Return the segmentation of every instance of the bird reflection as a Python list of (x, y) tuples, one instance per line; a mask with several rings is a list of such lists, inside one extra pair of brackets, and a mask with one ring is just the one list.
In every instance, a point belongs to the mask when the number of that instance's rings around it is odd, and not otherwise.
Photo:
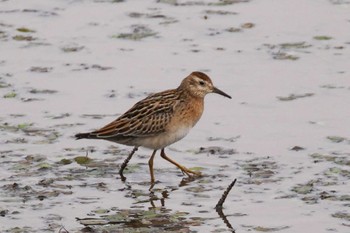
[(160, 198), (159, 198), (155, 195), (153, 191), (150, 192), (150, 203), (152, 207), (153, 208), (157, 208), (156, 204), (155, 206), (155, 201), (158, 201), (159, 200), (161, 204), (161, 207), (165, 207), (165, 199), (167, 199), (169, 195), (168, 191), (167, 190), (163, 190), (161, 193), (162, 197)]
[[(139, 196), (141, 191), (141, 197), (145, 197), (146, 198), (137, 202), (138, 204), (145, 203), (149, 202), (150, 204), (149, 209), (161, 209), (166, 212), (163, 214), (168, 214), (173, 211), (171, 209), (167, 209), (166, 205), (166, 201), (168, 200), (170, 195), (173, 191), (180, 190), (184, 191), (184, 189), (179, 189), (182, 187), (187, 186), (191, 183), (196, 180), (200, 179), (202, 178), (198, 178), (187, 177), (182, 179), (178, 185), (178, 187), (174, 186), (167, 186), (161, 189), (152, 189), (155, 183), (143, 182), (124, 182), (125, 188), (119, 191), (127, 191), (128, 193), (125, 197), (134, 197), (135, 199), (134, 193), (138, 193)], [(229, 186), (223, 194), (217, 205), (215, 207), (216, 212), (230, 232), (235, 232), (234, 228), (231, 224), (229, 220), (223, 211), (223, 204), (230, 191), (235, 184), (236, 180), (234, 180)], [(146, 187), (149, 185), (151, 187), (141, 190), (137, 188), (136, 189), (132, 186), (141, 186)]]

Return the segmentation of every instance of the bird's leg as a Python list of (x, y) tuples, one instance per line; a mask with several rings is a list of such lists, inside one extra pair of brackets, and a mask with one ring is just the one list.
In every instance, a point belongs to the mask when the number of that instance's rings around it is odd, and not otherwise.
[(151, 184), (153, 184), (155, 181), (153, 167), (153, 163), (154, 157), (156, 153), (157, 150), (154, 150), (148, 162), (150, 171), (151, 180)]
[(128, 163), (131, 159), (133, 155), (138, 149), (139, 148), (135, 146), (131, 152), (128, 156), (124, 161), (121, 166), (120, 170), (119, 171), (120, 177), (121, 175), (121, 180), (124, 181), (126, 180), (126, 178), (123, 174), (124, 169), (126, 168)]
[(164, 149), (162, 149), (161, 152), (161, 157), (166, 160), (178, 167), (179, 169), (190, 177), (191, 177), (191, 174), (193, 174), (197, 176), (199, 176), (202, 174), (199, 172), (193, 171), (179, 164), (173, 160), (168, 157), (167, 156), (164, 151)]

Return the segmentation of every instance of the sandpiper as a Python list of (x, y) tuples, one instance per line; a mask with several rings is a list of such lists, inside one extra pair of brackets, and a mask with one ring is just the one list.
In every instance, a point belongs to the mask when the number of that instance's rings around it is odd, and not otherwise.
[(153, 167), (153, 161), (157, 150), (161, 150), (160, 154), (162, 158), (177, 166), (181, 171), (190, 177), (193, 175), (200, 175), (200, 173), (191, 170), (183, 166), (171, 159), (165, 154), (164, 149), (168, 146), (180, 140), (186, 136), (190, 130), (198, 121), (203, 113), (204, 105), (204, 97), (209, 93), (216, 93), (231, 99), (229, 95), (215, 87), (209, 77), (205, 74), (201, 72), (193, 72), (183, 80), (178, 88), (165, 91), (153, 94), (138, 102), (129, 110), (112, 122), (98, 130), (87, 133), (80, 133), (75, 135), (76, 139), (102, 139), (134, 147), (132, 151), (122, 164), (119, 173), (122, 180), (126, 179), (123, 175), (123, 171), (133, 155), (139, 147), (152, 148), (153, 152), (148, 162), (150, 171), (151, 183), (155, 182)]

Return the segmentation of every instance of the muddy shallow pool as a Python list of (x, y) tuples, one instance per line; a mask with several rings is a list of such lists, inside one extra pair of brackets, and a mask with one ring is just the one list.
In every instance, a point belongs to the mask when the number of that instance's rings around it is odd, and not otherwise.
[[(346, 0), (333, 1), (217, 0), (190, 1), (170, 0), (149, 1), (79, 0), (34, 0), (30, 1), (0, 0), (0, 232), (272, 232), (350, 232), (349, 192), (350, 162), (350, 83), (349, 79), (350, 39), (348, 30), (350, 23), (350, 2)], [(200, 121), (187, 137), (166, 149), (167, 153), (178, 162), (203, 173), (202, 177), (192, 180), (187, 178), (177, 169), (158, 155), (155, 159), (156, 184), (150, 190), (148, 163), (152, 151), (140, 148), (132, 159), (125, 173), (126, 181), (121, 181), (117, 170), (132, 148), (101, 141), (74, 140), (74, 134), (96, 129), (115, 119), (137, 101), (154, 92), (177, 87), (183, 78), (196, 69), (208, 74), (216, 86), (232, 96), (232, 101), (216, 94), (206, 96), (205, 111)], [(234, 179), (238, 180), (224, 202), (222, 214), (217, 213), (214, 208), (226, 188)]]

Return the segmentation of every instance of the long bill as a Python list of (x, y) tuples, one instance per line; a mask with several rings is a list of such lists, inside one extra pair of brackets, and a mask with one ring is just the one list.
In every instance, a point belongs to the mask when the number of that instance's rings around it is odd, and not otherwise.
[(215, 87), (213, 89), (213, 93), (216, 93), (226, 97), (232, 99), (232, 97), (219, 89)]

